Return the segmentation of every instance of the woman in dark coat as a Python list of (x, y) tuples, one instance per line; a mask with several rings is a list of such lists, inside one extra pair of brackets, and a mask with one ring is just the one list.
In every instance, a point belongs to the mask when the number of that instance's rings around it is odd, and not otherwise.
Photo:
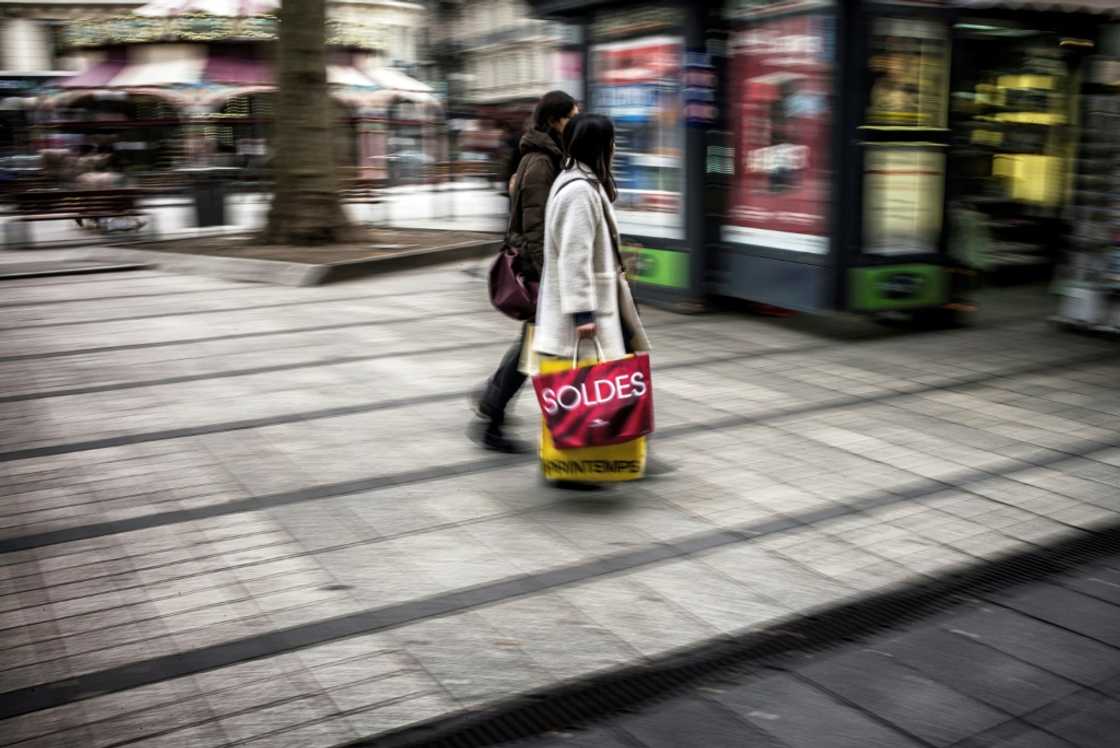
[[(543, 263), (545, 208), (552, 185), (561, 168), (562, 154), (561, 137), (568, 121), (578, 113), (578, 106), (571, 96), (561, 91), (553, 91), (542, 97), (535, 109), (532, 127), (521, 137), (520, 148), (521, 158), (516, 172), (510, 181), (511, 211), (510, 243), (518, 248), (526, 265), (521, 269), (530, 278), (539, 279)], [(506, 436), (504, 429), (506, 408), (527, 378), (519, 369), (525, 335), (524, 327), (518, 339), (505, 355), (476, 404), (476, 411), (480, 420), (472, 425), (471, 436), (485, 448), (502, 452), (522, 452), (521, 447)]]

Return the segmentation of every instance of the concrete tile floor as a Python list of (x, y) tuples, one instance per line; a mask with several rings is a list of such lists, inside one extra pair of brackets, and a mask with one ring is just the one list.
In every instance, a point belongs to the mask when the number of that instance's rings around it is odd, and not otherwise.
[[(335, 745), (736, 632), (1117, 522), (1120, 506), (1120, 362), (1114, 343), (1057, 332), (1041, 320), (1052, 301), (1034, 288), (992, 292), (974, 328), (912, 335), (854, 322), (843, 336), (821, 334), (828, 324), (722, 313), (688, 318), (645, 309), (654, 344), (659, 428), (653, 452), (675, 470), (638, 484), (590, 494), (566, 493), (541, 484), (533, 461), (477, 452), (464, 438), (468, 396), (492, 370), (517, 328), (488, 309), (482, 282), (456, 265), (318, 288), (275, 288), (147, 272), (6, 282), (0, 290), (0, 486), (0, 745)], [(517, 409), (526, 439), (534, 435), (534, 405), (524, 396)], [(929, 742), (955, 738), (913, 726)]]

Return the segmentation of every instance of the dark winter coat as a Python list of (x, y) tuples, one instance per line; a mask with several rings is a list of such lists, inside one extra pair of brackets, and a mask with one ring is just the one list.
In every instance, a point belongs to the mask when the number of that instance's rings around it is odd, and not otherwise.
[(518, 205), (518, 214), (512, 217), (511, 238), (531, 267), (526, 269), (533, 271), (538, 278), (543, 268), (544, 246), (545, 208), (553, 184), (561, 168), (562, 150), (550, 134), (536, 130), (531, 130), (522, 137), (520, 144), (521, 160), (511, 188), (511, 205)]

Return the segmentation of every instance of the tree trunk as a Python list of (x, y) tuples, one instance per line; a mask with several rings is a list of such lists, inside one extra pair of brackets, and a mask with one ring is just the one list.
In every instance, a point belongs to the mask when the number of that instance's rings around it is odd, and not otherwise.
[(279, 11), (280, 18), (276, 62), (277, 93), (274, 126), (273, 158), (274, 194), (263, 239), (269, 243), (300, 245), (325, 244), (343, 240), (349, 234), (346, 217), (339, 200), (336, 168), (334, 112), (327, 81), (326, 17), (325, 0), (284, 0)]

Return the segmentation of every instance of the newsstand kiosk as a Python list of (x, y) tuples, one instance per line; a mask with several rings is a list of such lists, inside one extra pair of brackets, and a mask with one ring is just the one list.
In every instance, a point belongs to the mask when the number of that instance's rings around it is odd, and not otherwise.
[(957, 10), (938, 0), (891, 3), (862, 0), (730, 0), (725, 3), (687, 2), (639, 3), (586, 0), (532, 0), (535, 13), (581, 27), (586, 108), (613, 117), (618, 132), (615, 167), (621, 190), (617, 207), (626, 251), (637, 258), (637, 289), (642, 300), (684, 307), (701, 304), (708, 295), (729, 296), (799, 311), (900, 312), (940, 319), (968, 308), (966, 286), (975, 264), (966, 239), (950, 236), (950, 67)]

